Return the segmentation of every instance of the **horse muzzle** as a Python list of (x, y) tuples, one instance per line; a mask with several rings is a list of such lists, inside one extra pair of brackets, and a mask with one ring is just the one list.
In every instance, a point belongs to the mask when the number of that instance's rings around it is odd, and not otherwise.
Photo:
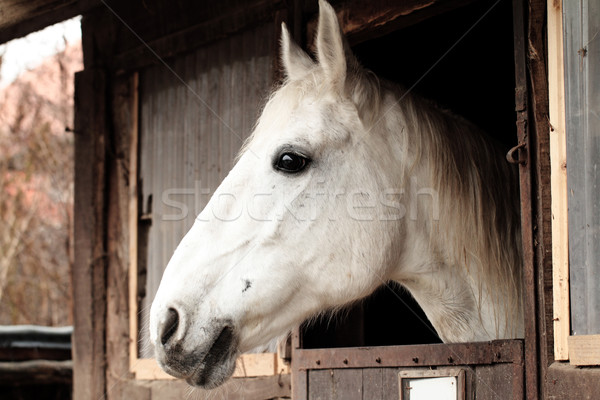
[(188, 384), (208, 389), (216, 387), (220, 385), (233, 374), (238, 353), (238, 342), (232, 322), (226, 319), (212, 319), (201, 326), (192, 323), (182, 312), (170, 307), (157, 324), (158, 335), (154, 343), (156, 358), (161, 368), (166, 372), (178, 378), (185, 379)]

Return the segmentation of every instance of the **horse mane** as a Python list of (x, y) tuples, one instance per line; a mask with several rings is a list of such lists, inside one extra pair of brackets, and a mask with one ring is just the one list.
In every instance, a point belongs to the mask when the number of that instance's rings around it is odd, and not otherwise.
[[(479, 307), (485, 300), (494, 305), (497, 338), (501, 329), (514, 338), (518, 333), (518, 325), (521, 303), (521, 252), (518, 176), (515, 167), (507, 162), (502, 151), (502, 146), (473, 124), (462, 118), (398, 87), (388, 85), (389, 90), (395, 94), (395, 107), (406, 131), (404, 136), (405, 144), (414, 155), (409, 171), (419, 166), (429, 171), (429, 181), (438, 195), (439, 218), (433, 220), (430, 230), (431, 242), (442, 240), (446, 245), (444, 257), (448, 264), (465, 268), (469, 277), (477, 279)], [(503, 318), (506, 326), (499, 324)]]

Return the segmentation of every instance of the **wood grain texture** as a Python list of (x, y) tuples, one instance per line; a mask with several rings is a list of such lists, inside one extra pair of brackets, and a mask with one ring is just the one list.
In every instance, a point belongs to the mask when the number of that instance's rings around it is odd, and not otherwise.
[[(106, 372), (107, 398), (122, 398), (122, 381), (132, 377), (130, 370), (130, 350), (132, 339), (130, 335), (130, 298), (129, 275), (131, 270), (136, 270), (135, 264), (131, 265), (130, 236), (130, 218), (131, 204), (131, 185), (136, 185), (131, 175), (132, 164), (137, 161), (134, 153), (132, 161), (132, 146), (135, 148), (137, 117), (136, 75), (114, 78), (111, 91), (112, 121), (112, 129), (109, 144), (110, 161), (108, 171), (107, 240), (108, 267), (107, 276), (106, 354), (107, 358)], [(133, 230), (134, 238), (137, 231)]]
[[(331, 1), (336, 10), (344, 33), (352, 45), (384, 35), (399, 29), (408, 27), (440, 14), (471, 4), (474, 0), (453, 0), (449, 1), (431, 0), (409, 0), (400, 2), (391, 0), (377, 0), (366, 2), (359, 0), (349, 0), (345, 1)], [(317, 21), (316, 1), (306, 10), (313, 14), (307, 25), (307, 38), (306, 42), (310, 45), (316, 31)]]
[(523, 359), (523, 342), (519, 340), (501, 340), (490, 342), (450, 344), (413, 345), (372, 347), (310, 349), (297, 349), (292, 356), (293, 368), (308, 370), (319, 369), (346, 368), (395, 367), (441, 366), (460, 365), (481, 365), (501, 363), (520, 363)]
[(54, 24), (84, 13), (100, 4), (100, 0), (31, 0), (27, 1), (17, 0), (3, 0), (0, 5), (0, 44), (13, 39), (21, 37)]
[(60, 361), (50, 360), (27, 360), (29, 361), (7, 362), (0, 362), (0, 385), (8, 384), (11, 385), (22, 385), (26, 386), (38, 384), (63, 383), (72, 384), (72, 374), (73, 364), (71, 360), (64, 360)]
[(307, 399), (324, 400), (334, 400), (333, 385), (333, 377), (334, 371), (330, 368), (325, 370), (316, 370), (308, 372), (308, 395)]
[(511, 399), (518, 400), (523, 399), (523, 389), (521, 386), (516, 393), (512, 383), (514, 379), (514, 372), (511, 364), (502, 364), (504, 365), (484, 366), (479, 366), (475, 368), (475, 375), (476, 399), (483, 399), (496, 400)]
[(290, 396), (290, 375), (280, 375), (276, 376), (255, 378), (231, 379), (222, 386), (212, 390), (204, 390), (191, 387), (182, 381), (153, 381), (147, 382), (143, 385), (150, 388), (151, 399), (170, 400), (177, 400), (189, 398), (199, 400), (225, 399), (232, 400), (259, 400)]
[(600, 368), (582, 368), (563, 363), (555, 362), (548, 368), (546, 378), (546, 387), (547, 399), (558, 400), (584, 399), (588, 400), (597, 399), (600, 392)]
[(379, 368), (367, 368), (362, 370), (362, 375), (363, 389), (362, 393), (363, 397), (363, 400), (378, 400), (383, 398), (384, 389), (383, 382), (383, 375), (382, 373), (383, 369)]
[[(283, 2), (279, 0), (254, 0), (242, 2), (238, 0), (225, 0), (218, 2), (199, 2), (191, 0), (185, 0), (175, 4), (155, 1), (146, 7), (140, 8), (129, 2), (114, 3), (113, 11), (126, 21), (137, 36), (132, 35), (125, 26), (118, 27), (118, 34), (124, 38), (115, 50), (115, 58), (111, 61), (115, 68), (130, 70), (157, 63), (157, 55), (164, 59), (180, 55), (214, 43), (272, 21), (275, 13), (283, 8)], [(157, 21), (156, 17), (158, 12), (164, 16)], [(139, 38), (143, 39), (144, 43), (140, 42)]]
[(401, 368), (361, 368), (307, 370), (307, 392), (300, 397), (295, 390), (293, 399), (328, 400), (398, 400), (400, 396), (400, 378), (426, 378), (446, 376), (456, 376), (458, 381), (457, 389), (461, 399), (470, 400), (477, 399), (496, 400), (513, 399), (518, 400), (524, 398), (523, 385), (523, 362), (485, 365), (457, 366), (432, 369), (425, 367)]
[(553, 302), (554, 360), (568, 360), (569, 356), (567, 339), (570, 334), (569, 279), (568, 226), (566, 137), (565, 116), (564, 60), (563, 47), (562, 1), (553, 2), (548, 1), (548, 63), (550, 146), (551, 177), (552, 237), (553, 289)]
[(583, 366), (600, 366), (600, 334), (595, 335), (575, 335), (568, 338), (569, 353), (570, 357), (570, 362), (572, 365)]
[(105, 390), (105, 360), (106, 270), (105, 227), (104, 213), (105, 201), (106, 157), (105, 144), (108, 130), (105, 117), (106, 91), (107, 80), (104, 72), (96, 69), (90, 69), (76, 74), (75, 85), (75, 175), (74, 224), (75, 256), (72, 276), (74, 305), (73, 316), (75, 328), (73, 336), (74, 398), (81, 399), (94, 399), (102, 396)]
[[(536, 342), (537, 358), (526, 362), (526, 378), (525, 385), (528, 399), (530, 391), (534, 397), (545, 398), (545, 389), (542, 383), (548, 366), (554, 358), (553, 320), (552, 226), (550, 146), (549, 109), (546, 39), (546, 14), (547, 0), (531, 0), (526, 3), (528, 8), (527, 35), (527, 60), (530, 89), (530, 131), (532, 139), (531, 160), (535, 168), (531, 199), (534, 214), (535, 278), (536, 287), (534, 291), (537, 313), (537, 336), (531, 340)], [(532, 349), (526, 348), (526, 352), (533, 353)], [(536, 375), (534, 387), (533, 375)]]

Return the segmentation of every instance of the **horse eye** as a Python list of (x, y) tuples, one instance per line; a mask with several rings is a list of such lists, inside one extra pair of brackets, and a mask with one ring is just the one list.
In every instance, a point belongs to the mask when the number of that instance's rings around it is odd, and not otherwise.
[(288, 152), (280, 155), (275, 164), (275, 168), (283, 172), (290, 173), (296, 173), (301, 171), (308, 165), (309, 161), (307, 158), (297, 154)]

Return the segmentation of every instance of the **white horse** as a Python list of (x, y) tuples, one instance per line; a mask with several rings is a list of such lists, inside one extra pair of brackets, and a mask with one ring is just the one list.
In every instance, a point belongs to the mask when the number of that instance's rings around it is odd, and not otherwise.
[(316, 62), (292, 42), (284, 25), (282, 33), (282, 59), (287, 81), (273, 93), (238, 160), (176, 250), (165, 271), (150, 313), (150, 334), (159, 365), (169, 374), (186, 379), (189, 384), (208, 388), (220, 385), (233, 373), (237, 356), (284, 335), (307, 318), (365, 297), (386, 281), (395, 280), (411, 291), (444, 342), (482, 341), (522, 336), (520, 223), (515, 172), (489, 138), (469, 123), (375, 77), (360, 66), (348, 50), (333, 7), (321, 0), (316, 44)]

